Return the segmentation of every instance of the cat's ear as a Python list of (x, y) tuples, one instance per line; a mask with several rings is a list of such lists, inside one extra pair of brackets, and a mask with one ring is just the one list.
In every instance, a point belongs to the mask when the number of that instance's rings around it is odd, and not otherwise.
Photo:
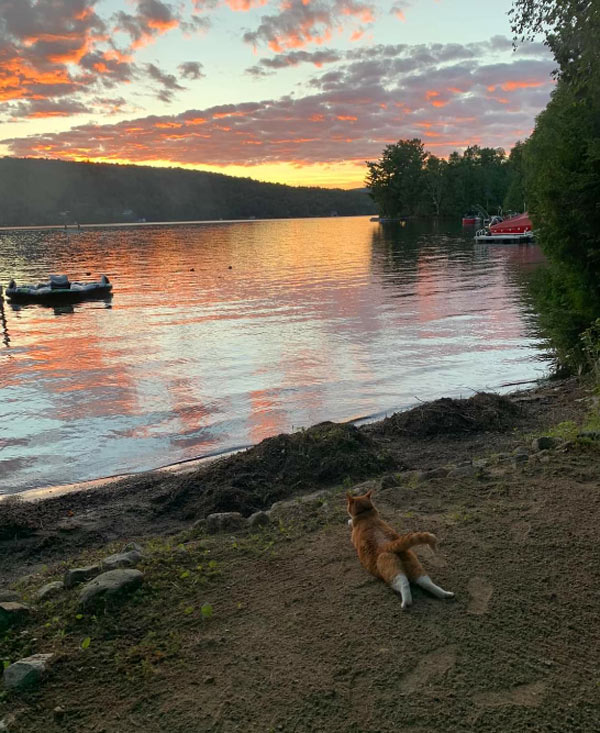
[(373, 492), (373, 491), (371, 488), (366, 494), (365, 496), (368, 498), (371, 498), (371, 496)]
[(354, 498), (348, 490), (346, 493), (346, 497), (349, 502), (351, 502), (355, 499)]

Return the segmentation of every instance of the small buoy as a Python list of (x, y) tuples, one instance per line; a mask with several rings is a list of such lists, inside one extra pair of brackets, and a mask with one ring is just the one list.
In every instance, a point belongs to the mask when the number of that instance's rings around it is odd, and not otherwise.
[(85, 272), (86, 276), (90, 276), (91, 274), (91, 272), (86, 272), (86, 274)]
[(231, 265), (227, 267), (229, 268), (227, 269), (230, 269), (231, 271), (232, 267)]
[(195, 271), (195, 268), (191, 267), (193, 268), (190, 268), (190, 271), (193, 272)]

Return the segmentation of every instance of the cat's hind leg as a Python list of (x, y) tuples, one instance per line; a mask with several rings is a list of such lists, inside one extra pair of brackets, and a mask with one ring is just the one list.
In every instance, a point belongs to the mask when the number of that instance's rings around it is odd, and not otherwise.
[(454, 597), (454, 592), (447, 591), (433, 583), (433, 582), (428, 575), (422, 575), (413, 581), (422, 588), (428, 591), (438, 598), (446, 599)]
[(404, 573), (398, 573), (393, 580), (391, 584), (392, 589), (401, 595), (401, 609), (405, 610), (412, 605), (412, 596), (408, 579)]
[(406, 610), (412, 603), (412, 596), (410, 588), (410, 583), (397, 554), (384, 552), (379, 555), (377, 559), (377, 569), (382, 579), (395, 591), (401, 595), (401, 609)]

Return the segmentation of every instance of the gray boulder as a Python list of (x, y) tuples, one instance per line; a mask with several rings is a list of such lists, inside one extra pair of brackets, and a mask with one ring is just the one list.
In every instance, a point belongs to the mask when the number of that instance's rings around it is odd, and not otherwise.
[(380, 483), (381, 489), (393, 488), (400, 485), (400, 481), (395, 474), (385, 474), (381, 479)]
[(36, 595), (36, 599), (39, 601), (46, 600), (55, 595), (59, 592), (64, 589), (64, 581), (55, 581), (45, 584), (43, 587), (39, 589)]
[(582, 431), (578, 433), (577, 437), (587, 439), (592, 441), (596, 441), (600, 440), (600, 431), (592, 430), (588, 430), (586, 431)]
[(103, 570), (110, 570), (129, 567), (134, 567), (142, 560), (143, 556), (139, 551), (133, 549), (129, 551), (115, 554), (103, 559), (101, 563)]
[(250, 528), (255, 529), (264, 526), (269, 525), (271, 521), (269, 515), (264, 511), (257, 511), (249, 517), (247, 521)]
[(143, 556), (144, 552), (142, 546), (136, 542), (131, 542), (129, 543), (123, 547), (122, 552), (124, 553), (132, 551), (136, 551), (141, 555)]
[(0, 591), (0, 602), (5, 602), (20, 601), (20, 595), (15, 591), (5, 589)]
[(5, 688), (11, 690), (15, 690), (27, 688), (37, 684), (47, 669), (48, 664), (53, 656), (52, 654), (38, 654), (21, 659), (7, 667), (4, 672), (3, 679)]
[(79, 605), (85, 608), (107, 599), (130, 593), (137, 589), (143, 583), (143, 575), (141, 571), (133, 569), (116, 569), (103, 573), (86, 584), (81, 590), (79, 600)]
[(5, 602), (0, 602), (0, 631), (21, 622), (30, 614), (30, 607), (19, 602), (7, 601)]
[(64, 578), (64, 585), (66, 588), (70, 588), (98, 575), (101, 571), (100, 565), (96, 564), (95, 565), (78, 568), (72, 568), (66, 571)]
[(238, 512), (226, 512), (224, 513), (214, 513), (207, 516), (205, 525), (206, 531), (210, 533), (216, 533), (228, 531), (236, 531), (244, 528), (248, 521)]

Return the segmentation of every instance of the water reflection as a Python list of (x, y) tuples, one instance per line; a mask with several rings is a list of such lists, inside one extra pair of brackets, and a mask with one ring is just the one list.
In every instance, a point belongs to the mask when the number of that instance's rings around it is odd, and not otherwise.
[(114, 284), (113, 301), (83, 302), (66, 311), (31, 306), (10, 308), (10, 339), (5, 316), (2, 321), (6, 347), (10, 341), (13, 360), (0, 353), (0, 460), (12, 471), (0, 475), (0, 492), (142, 469), (258, 441), (271, 434), (329, 419), (344, 419), (405, 406), (416, 401), (541, 375), (534, 322), (517, 274), (537, 264), (537, 249), (476, 247), (445, 223), (380, 226), (365, 219), (324, 219), (88, 230), (68, 239), (60, 232), (0, 233), (0, 280), (37, 281), (54, 272), (66, 272), (74, 281), (105, 272)]

